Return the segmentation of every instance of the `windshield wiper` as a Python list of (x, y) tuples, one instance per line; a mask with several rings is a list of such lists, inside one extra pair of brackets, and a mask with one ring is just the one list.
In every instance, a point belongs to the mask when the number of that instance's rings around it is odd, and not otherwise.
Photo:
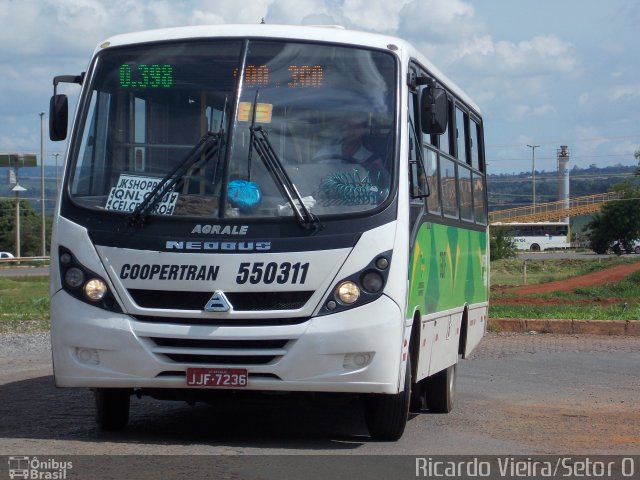
[(147, 216), (152, 212), (155, 207), (173, 188), (183, 177), (190, 168), (201, 159), (200, 155), (206, 152), (209, 148), (214, 147), (211, 151), (207, 152), (205, 156), (205, 160), (209, 158), (219, 150), (224, 131), (222, 129), (217, 132), (208, 132), (204, 135), (198, 141), (172, 171), (166, 174), (149, 194), (135, 209), (128, 217), (128, 225), (140, 227), (144, 224)]
[(272, 178), (291, 207), (299, 224), (306, 229), (314, 226), (317, 230), (320, 226), (320, 220), (314, 215), (313, 215), (305, 204), (297, 188), (286, 171), (280, 159), (269, 141), (267, 131), (261, 126), (255, 126), (256, 111), (258, 95), (258, 92), (256, 92), (253, 108), (252, 122), (250, 128), (249, 162), (248, 169), (250, 180), (251, 164), (251, 154), (254, 149), (266, 167)]
[(298, 222), (302, 227), (307, 228), (313, 227), (318, 228), (320, 225), (319, 219), (313, 215), (305, 204), (297, 188), (287, 173), (269, 140), (266, 130), (261, 126), (250, 126), (252, 139), (250, 148), (255, 150), (283, 195), (290, 204)]

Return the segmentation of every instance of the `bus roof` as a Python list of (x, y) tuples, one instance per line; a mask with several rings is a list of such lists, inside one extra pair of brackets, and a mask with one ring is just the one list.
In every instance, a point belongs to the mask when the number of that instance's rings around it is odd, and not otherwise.
[(449, 79), (434, 65), (410, 43), (398, 37), (346, 29), (340, 26), (330, 25), (306, 26), (262, 24), (241, 24), (237, 25), (211, 25), (178, 27), (152, 30), (123, 34), (111, 37), (100, 43), (94, 52), (94, 55), (105, 48), (125, 45), (163, 41), (167, 40), (217, 38), (274, 38), (313, 41), (375, 48), (393, 51), (405, 61), (414, 58), (435, 77), (443, 85), (479, 114), (479, 107), (454, 82)]

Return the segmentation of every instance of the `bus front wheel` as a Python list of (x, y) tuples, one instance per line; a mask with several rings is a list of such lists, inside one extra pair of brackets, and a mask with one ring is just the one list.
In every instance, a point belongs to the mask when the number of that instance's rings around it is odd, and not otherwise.
[(366, 424), (371, 437), (376, 440), (389, 441), (393, 441), (397, 440), (402, 436), (407, 422), (411, 393), (411, 372), (410, 361), (407, 359), (405, 373), (404, 390), (397, 394), (370, 394), (366, 395), (364, 400), (365, 418)]
[(428, 378), (426, 390), (427, 402), (428, 409), (433, 412), (440, 413), (448, 413), (452, 411), (455, 403), (456, 379), (456, 375), (457, 365), (454, 364), (446, 369), (439, 372)]
[(99, 388), (94, 391), (96, 406), (96, 422), (102, 430), (120, 430), (126, 427), (129, 418), (130, 400), (131, 390), (127, 389), (109, 389)]

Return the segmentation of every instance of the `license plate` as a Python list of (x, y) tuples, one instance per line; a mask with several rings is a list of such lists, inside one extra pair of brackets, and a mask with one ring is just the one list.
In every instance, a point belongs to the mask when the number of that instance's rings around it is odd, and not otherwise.
[(248, 383), (248, 372), (246, 369), (226, 368), (187, 368), (186, 374), (188, 386), (208, 387), (246, 387)]

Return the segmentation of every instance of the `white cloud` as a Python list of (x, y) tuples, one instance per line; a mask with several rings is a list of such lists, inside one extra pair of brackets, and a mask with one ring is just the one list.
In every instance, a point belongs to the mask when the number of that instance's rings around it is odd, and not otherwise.
[(424, 43), (438, 44), (447, 43), (456, 43), (467, 38), (478, 34), (484, 31), (484, 25), (475, 15), (474, 7), (470, 3), (460, 0), (414, 0), (404, 5), (400, 12), (398, 29), (403, 35)]
[(269, 6), (266, 19), (267, 23), (290, 24), (338, 24), (342, 23), (338, 15), (339, 12), (329, 10), (323, 3), (313, 0), (280, 0)]
[(541, 105), (532, 109), (532, 114), (536, 116), (543, 117), (545, 117), (556, 113), (557, 109), (552, 105), (546, 104), (545, 105)]
[(533, 116), (540, 117), (546, 117), (556, 113), (556, 109), (554, 106), (547, 104), (534, 107), (527, 105), (517, 105), (513, 107), (512, 112), (514, 118), (520, 119)]
[(482, 37), (471, 39), (458, 47), (453, 58), (474, 69), (489, 75), (518, 77), (567, 74), (576, 72), (579, 64), (575, 55), (573, 46), (553, 35), (537, 36), (531, 39), (518, 42), (500, 41), (494, 42), (486, 35)]
[[(570, 137), (574, 138), (576, 143), (580, 144), (583, 151), (591, 152), (598, 147), (607, 144), (610, 140), (603, 134), (599, 128), (587, 125), (577, 125), (573, 127), (573, 133)], [(574, 153), (579, 153), (580, 149), (574, 149)]]
[(588, 104), (590, 97), (589, 93), (585, 92), (584, 92), (580, 94), (578, 98), (578, 103), (580, 106), (584, 106)]
[(617, 142), (612, 148), (613, 152), (618, 155), (629, 155), (629, 159), (633, 159), (636, 151), (640, 149), (640, 144), (627, 140), (621, 142)]
[(610, 89), (609, 96), (612, 99), (617, 101), (619, 100), (623, 100), (625, 101), (633, 99), (640, 98), (640, 83), (629, 85), (622, 85), (616, 86)]
[(369, 0), (344, 0), (342, 7), (342, 11), (344, 16), (351, 24), (366, 30), (371, 30), (388, 33), (397, 30), (400, 20), (400, 13), (405, 5), (412, 1), (410, 0), (391, 0), (379, 2), (373, 2)]

